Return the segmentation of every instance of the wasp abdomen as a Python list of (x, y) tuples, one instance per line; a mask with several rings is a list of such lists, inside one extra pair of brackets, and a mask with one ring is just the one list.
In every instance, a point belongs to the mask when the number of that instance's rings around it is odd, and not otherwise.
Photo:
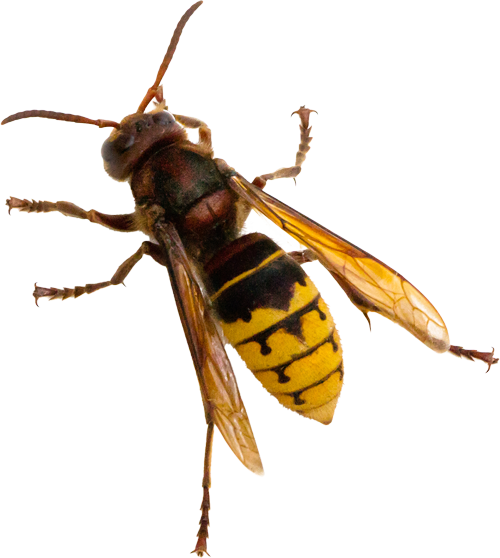
[(343, 364), (340, 340), (328, 308), (314, 285), (298, 263), (284, 252), (276, 243), (264, 235), (255, 233), (239, 238), (220, 251), (206, 266), (211, 297), (226, 337), (264, 387), (286, 407), (310, 418), (326, 424), (331, 422), (343, 381)]

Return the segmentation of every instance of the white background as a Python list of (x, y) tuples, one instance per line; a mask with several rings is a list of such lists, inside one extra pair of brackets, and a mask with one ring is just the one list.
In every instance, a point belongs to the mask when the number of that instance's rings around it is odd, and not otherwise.
[[(270, 185), (268, 191), (381, 259), (413, 282), (436, 306), (448, 325), (452, 343), (482, 350), (500, 346), (499, 281), (500, 14), (497, 1), (239, 1), (207, 0), (189, 22), (163, 85), (171, 111), (201, 118), (211, 125), (216, 153), (249, 178), (292, 164), (298, 143), (298, 118), (289, 115), (303, 104), (315, 109), (312, 148), (296, 185), (286, 179)], [(165, 271), (151, 260), (142, 261), (126, 281), (127, 288), (115, 287), (73, 301), (33, 304), (32, 285), (68, 287), (107, 280), (144, 239), (140, 233), (121, 234), (57, 214), (31, 215), (5, 212), (0, 215), (2, 247), (2, 361), (0, 387), (0, 552), (1, 558), (88, 558), (187, 557), (194, 546), (199, 512), (205, 427), (199, 390)], [(217, 433), (214, 446), (210, 552), (213, 558), (268, 556), (498, 558), (500, 509), (500, 367), (485, 375), (486, 365), (434, 353), (393, 323), (372, 314), (372, 331), (325, 270), (312, 263), (308, 269), (333, 311), (345, 352), (345, 386), (332, 424), (327, 428), (283, 409), (235, 358), (235, 369), (267, 473), (262, 479), (241, 467)], [(36, 108), (117, 120), (134, 111), (154, 79), (176, 23), (189, 4), (185, 1), (117, 2), (34, 2), (10, 3), (1, 15), (2, 89), (1, 116)], [(96, 127), (34, 119), (1, 127), (2, 196), (68, 201), (107, 213), (125, 213), (134, 210), (128, 185), (113, 182), (102, 170), (100, 147), (109, 132)], [(248, 226), (282, 239), (262, 218), (253, 217)]]

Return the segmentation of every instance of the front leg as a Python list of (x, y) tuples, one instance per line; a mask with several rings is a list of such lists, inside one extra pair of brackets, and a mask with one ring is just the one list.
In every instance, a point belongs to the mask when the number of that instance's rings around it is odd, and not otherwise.
[(88, 220), (93, 223), (96, 223), (112, 230), (123, 232), (133, 232), (139, 230), (136, 223), (134, 213), (130, 214), (112, 215), (104, 214), (94, 210), (86, 211), (72, 203), (64, 201), (54, 202), (29, 200), (10, 197), (6, 203), (9, 209), (9, 214), (12, 209), (16, 209), (29, 213), (34, 212), (39, 213), (58, 212), (66, 216)]
[(197, 118), (174, 114), (175, 120), (185, 127), (189, 129), (197, 129), (199, 136), (199, 144), (205, 147), (210, 151), (212, 151), (211, 131), (207, 124)]
[[(197, 129), (198, 131), (199, 139), (198, 144), (206, 148), (211, 154), (213, 150), (211, 138), (211, 131), (207, 124), (199, 119), (192, 117), (176, 114), (173, 115), (177, 122), (186, 128), (191, 129)], [(163, 109), (168, 110), (163, 95), (163, 86), (159, 85), (154, 92), (154, 98), (156, 98), (157, 103), (155, 103), (158, 109)]]
[(311, 128), (309, 125), (309, 121), (310, 113), (316, 111), (302, 107), (291, 114), (298, 114), (301, 120), (300, 129), (301, 132), (299, 148), (296, 155), (295, 166), (279, 169), (272, 173), (265, 174), (255, 178), (253, 182), (254, 185), (262, 189), (265, 187), (267, 181), (282, 178), (294, 178), (300, 173), (302, 165), (306, 158), (306, 154), (310, 149), (309, 145), (313, 138), (310, 135)]

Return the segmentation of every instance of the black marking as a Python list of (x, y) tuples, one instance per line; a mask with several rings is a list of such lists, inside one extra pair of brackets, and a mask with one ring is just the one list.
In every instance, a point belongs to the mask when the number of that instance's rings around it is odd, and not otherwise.
[[(343, 368), (343, 361), (341, 361), (337, 367), (337, 368), (332, 371), (316, 382), (310, 385), (290, 393), (272, 393), (273, 395), (278, 396), (288, 395), (294, 398), (294, 405), (300, 405), (305, 404), (307, 401), (300, 398), (305, 391), (322, 384), (335, 374), (338, 373), (340, 374), (340, 381), (342, 381), (344, 373)], [(319, 405), (322, 406), (327, 403)]]
[(333, 351), (336, 352), (338, 351), (339, 347), (338, 343), (335, 340), (332, 332), (332, 341)]
[(245, 309), (243, 309), (240, 317), (245, 323), (249, 323), (250, 322), (252, 318), (252, 314), (250, 310), (247, 308)]
[(269, 238), (259, 233), (254, 233), (239, 238), (235, 241), (218, 252), (214, 258), (206, 265), (206, 270), (210, 278), (209, 293), (212, 294), (216, 292), (221, 288), (229, 281), (242, 274), (255, 268), (263, 262), (267, 258), (281, 249), (276, 243)]
[(301, 400), (300, 394), (301, 396), (301, 392), (293, 392), (291, 395), (293, 396), (295, 405), (301, 405), (306, 403), (306, 401), (302, 399)]
[(288, 312), (295, 293), (297, 283), (304, 287), (307, 285), (306, 280), (307, 276), (300, 266), (291, 258), (285, 254), (271, 261), (254, 273), (243, 278), (226, 289), (214, 300), (214, 307), (224, 323), (235, 323), (239, 318), (247, 322), (249, 313), (257, 309), (277, 309)]
[(248, 338), (243, 340), (235, 345), (236, 347), (250, 342), (257, 342), (261, 347), (261, 355), (270, 355), (271, 349), (267, 344), (269, 337), (278, 330), (283, 329), (288, 333), (295, 336), (301, 340), (304, 340), (301, 321), (301, 317), (312, 311), (318, 311), (318, 313), (322, 313), (319, 307), (320, 295), (318, 294), (312, 301), (302, 308), (297, 310), (292, 314), (281, 320), (275, 324), (256, 334)]
[(282, 384), (287, 383), (291, 380), (291, 378), (285, 374), (285, 369), (286, 369), (288, 365), (281, 365), (283, 366), (276, 367), (271, 371), (275, 372), (278, 376), (278, 383)]
[(257, 341), (259, 342), (261, 346), (261, 351), (260, 349), (261, 354), (265, 356), (271, 353), (272, 351), (272, 350), (267, 344), (267, 339), (265, 339), (261, 341)]
[(290, 318), (285, 325), (284, 328), (287, 333), (294, 336), (300, 340), (300, 341), (305, 342), (305, 340), (302, 328), (301, 319), (301, 315), (298, 315), (298, 313), (294, 313), (288, 318)]
[(334, 352), (338, 352), (338, 345), (335, 341), (334, 336), (334, 329), (328, 336), (313, 347), (293, 357), (285, 363), (270, 368), (251, 371), (255, 374), (258, 374), (262, 372), (275, 372), (278, 376), (278, 383), (287, 383), (291, 378), (285, 374), (285, 371), (291, 364), (309, 356), (318, 350), (319, 348), (327, 343), (331, 343)]

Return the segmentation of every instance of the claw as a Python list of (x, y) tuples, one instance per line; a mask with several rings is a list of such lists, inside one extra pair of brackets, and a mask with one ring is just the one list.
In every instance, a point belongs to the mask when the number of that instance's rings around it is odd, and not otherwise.
[(6, 200), (6, 205), (7, 205), (9, 209), (8, 210), (9, 216), (10, 214), (12, 209), (19, 209), (20, 211), (25, 210), (30, 207), (30, 202), (27, 200), (21, 200), (17, 198), (13, 197), (10, 197), (10, 198)]
[(36, 305), (39, 306), (38, 303), (38, 299), (44, 297), (52, 297), (58, 293), (58, 289), (54, 288), (48, 288), (38, 287), (36, 283), (35, 282), (33, 296), (34, 296)]
[(314, 112), (318, 114), (316, 110), (310, 109), (305, 108), (305, 105), (302, 105), (299, 110), (293, 112), (291, 115), (298, 114), (301, 120), (301, 125), (306, 129), (310, 128), (309, 127), (309, 121), (310, 113)]
[(371, 333), (371, 322), (367, 312), (363, 312), (362, 310), (362, 312), (364, 316), (368, 322), (370, 331)]
[(93, 292), (94, 290), (98, 290), (100, 284), (90, 285), (90, 287), (97, 287), (89, 291), (88, 286), (84, 287), (75, 287), (74, 289), (64, 288), (63, 289), (38, 287), (35, 282), (35, 289), (33, 295), (36, 301), (40, 298), (45, 297), (49, 297), (49, 300), (53, 300), (57, 298), (64, 300), (71, 297), (77, 298), (86, 292)]
[(466, 358), (472, 361), (476, 359), (484, 362), (489, 365), (486, 373), (489, 372), (492, 365), (498, 363), (499, 359), (494, 357), (494, 347), (491, 352), (480, 352), (475, 350), (471, 350), (465, 349), (460, 346), (455, 346), (451, 345), (448, 351), (457, 356)]

